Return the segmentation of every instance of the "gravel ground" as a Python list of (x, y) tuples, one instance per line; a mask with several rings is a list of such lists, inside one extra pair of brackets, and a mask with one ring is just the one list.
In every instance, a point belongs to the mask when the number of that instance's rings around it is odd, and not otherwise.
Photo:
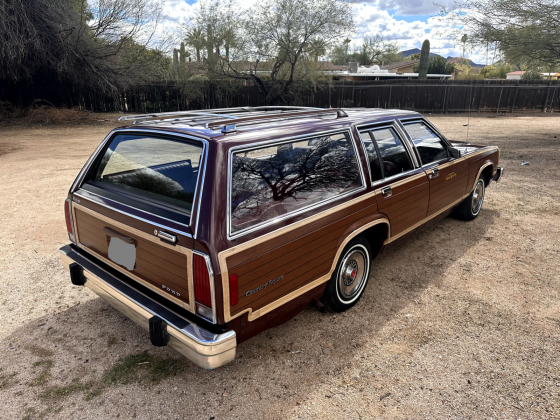
[[(543, 114), (508, 116), (476, 114), (468, 120), (470, 142), (500, 146), (505, 175), (501, 183), (490, 185), (481, 215), (469, 224), (448, 217), (375, 260), (371, 280), (361, 301), (346, 314), (320, 313), (310, 307), (288, 323), (262, 334), (239, 346), (235, 362), (211, 372), (195, 367), (171, 349), (151, 347), (146, 333), (85, 288), (73, 287), (59, 263), (57, 248), (67, 243), (62, 202), (76, 173), (114, 123), (104, 122), (90, 125), (0, 128), (0, 239), (0, 418), (139, 418), (143, 419), (308, 418), (391, 418), (545, 419), (560, 418), (560, 266), (560, 117)], [(465, 140), (467, 116), (428, 116), (450, 139)]]

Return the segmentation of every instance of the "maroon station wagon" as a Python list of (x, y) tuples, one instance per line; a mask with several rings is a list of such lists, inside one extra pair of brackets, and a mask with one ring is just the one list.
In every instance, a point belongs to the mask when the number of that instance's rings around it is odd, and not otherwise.
[(279, 325), (312, 303), (320, 310), (346, 311), (359, 300), (371, 276), (375, 288), (375, 272), (370, 276), (373, 259), (388, 246), (417, 230), (422, 224), (452, 212), (461, 219), (472, 220), (480, 213), (487, 186), (502, 176), (499, 148), (448, 141), (433, 125), (416, 112), (374, 109), (326, 109), (291, 107), (250, 107), (127, 116), (120, 120), (134, 120), (132, 125), (113, 130), (93, 153), (71, 187), (65, 205), (66, 224), (71, 243), (61, 249), (61, 259), (75, 285), (85, 285), (148, 331), (153, 346), (169, 345), (200, 366), (213, 369), (234, 359), (237, 345), (264, 330)]

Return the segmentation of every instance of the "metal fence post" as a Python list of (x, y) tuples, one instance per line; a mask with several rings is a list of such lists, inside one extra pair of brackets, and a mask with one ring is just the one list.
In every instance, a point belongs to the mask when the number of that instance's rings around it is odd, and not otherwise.
[(504, 87), (502, 86), (501, 88), (500, 95), (497, 107), (497, 112), (496, 112), (498, 115), (499, 111), (500, 105), (503, 92)]

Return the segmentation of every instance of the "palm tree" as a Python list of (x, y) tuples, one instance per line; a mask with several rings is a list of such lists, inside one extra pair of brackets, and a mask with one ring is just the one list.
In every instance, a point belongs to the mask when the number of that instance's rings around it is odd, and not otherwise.
[(206, 45), (206, 40), (202, 28), (198, 27), (193, 27), (188, 30), (186, 34), (185, 40), (187, 44), (192, 47), (196, 50), (197, 61), (199, 62), (201, 61), (200, 52)]
[(309, 55), (309, 56), (313, 58), (315, 62), (318, 62), (318, 58), (326, 54), (326, 48), (325, 43), (323, 40), (316, 38), (311, 41), (308, 45), (307, 51)]
[(347, 36), (347, 38), (343, 40), (343, 42), (345, 49), (345, 53), (347, 57), (348, 55), (349, 45), (351, 42), (351, 41)]

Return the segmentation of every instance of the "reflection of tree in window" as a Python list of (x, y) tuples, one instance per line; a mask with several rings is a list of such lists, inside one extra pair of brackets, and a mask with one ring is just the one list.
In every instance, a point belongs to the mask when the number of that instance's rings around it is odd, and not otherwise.
[(236, 231), (318, 202), (357, 187), (361, 185), (359, 170), (353, 146), (347, 133), (315, 138), (305, 143), (286, 143), (278, 146), (276, 152), (272, 154), (247, 153), (241, 152), (234, 155), (231, 204), (232, 214), (232, 231)]
[(422, 161), (422, 164), (426, 164), (447, 158), (448, 157), (446, 145), (429, 127), (422, 123), (412, 123), (405, 126), (406, 129), (413, 141), (417, 149)]

